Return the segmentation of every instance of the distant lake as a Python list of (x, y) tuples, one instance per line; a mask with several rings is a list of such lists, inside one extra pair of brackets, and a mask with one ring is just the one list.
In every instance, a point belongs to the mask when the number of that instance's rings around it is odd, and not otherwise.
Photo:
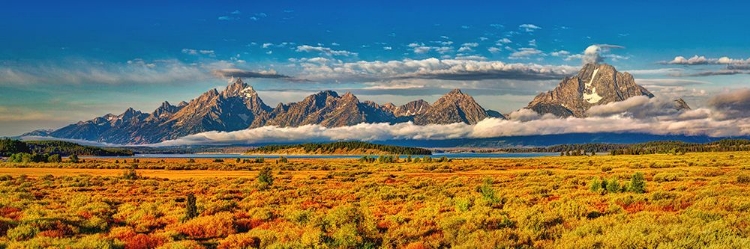
[[(255, 158), (260, 157), (269, 158), (277, 158), (280, 156), (284, 156), (288, 158), (317, 159), (345, 159), (350, 158), (355, 159), (366, 155), (254, 155), (232, 154), (137, 154), (131, 157), (87, 157), (90, 158)], [(558, 156), (560, 153), (435, 153), (430, 157), (435, 158), (445, 157), (454, 159), (463, 158), (530, 158), (548, 156)], [(415, 155), (414, 157), (425, 157), (421, 155)], [(376, 157), (380, 155), (368, 155), (372, 157)], [(401, 158), (406, 158), (406, 155), (402, 155)]]

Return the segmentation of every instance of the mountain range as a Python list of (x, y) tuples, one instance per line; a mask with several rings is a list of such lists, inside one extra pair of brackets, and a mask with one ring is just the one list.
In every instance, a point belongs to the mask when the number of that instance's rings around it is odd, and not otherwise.
[[(152, 113), (145, 113), (129, 108), (120, 115), (109, 114), (86, 121), (82, 121), (54, 130), (41, 130), (28, 133), (23, 136), (45, 136), (120, 144), (143, 144), (156, 143), (198, 133), (210, 131), (235, 131), (266, 126), (293, 127), (316, 124), (327, 127), (337, 127), (355, 125), (361, 123), (391, 123), (412, 122), (419, 125), (460, 123), (475, 124), (488, 117), (506, 119), (500, 112), (485, 109), (470, 96), (457, 89), (452, 90), (431, 104), (420, 99), (399, 106), (389, 103), (381, 105), (371, 101), (361, 101), (350, 92), (340, 95), (334, 91), (322, 91), (309, 96), (298, 102), (286, 104), (280, 103), (274, 108), (267, 106), (253, 88), (240, 79), (235, 79), (221, 92), (215, 89), (209, 90), (193, 100), (173, 105), (165, 101)], [(542, 114), (550, 113), (562, 117), (585, 117), (586, 110), (594, 106), (620, 101), (636, 96), (655, 97), (648, 90), (636, 84), (631, 74), (618, 72), (609, 64), (587, 64), (575, 76), (567, 77), (552, 91), (541, 93), (530, 102), (527, 108)], [(685, 102), (680, 99), (675, 101), (675, 109), (690, 109)]]

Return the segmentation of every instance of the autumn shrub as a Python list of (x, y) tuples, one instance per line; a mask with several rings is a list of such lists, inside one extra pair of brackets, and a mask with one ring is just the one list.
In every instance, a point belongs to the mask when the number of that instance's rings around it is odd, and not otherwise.
[(680, 177), (684, 176), (684, 174), (672, 172), (661, 172), (663, 173), (658, 173), (654, 175), (653, 180), (657, 182), (661, 182), (678, 181)]
[(737, 178), (737, 182), (740, 183), (745, 184), (750, 183), (750, 175), (738, 175)]
[(245, 248), (260, 248), (260, 238), (251, 235), (246, 233), (241, 234), (234, 234), (230, 235), (223, 239), (219, 241), (218, 249), (224, 249)]
[(233, 217), (231, 213), (225, 212), (210, 216), (202, 216), (188, 221), (178, 226), (175, 230), (182, 234), (194, 239), (203, 239), (220, 238), (225, 237), (236, 232), (235, 226), (233, 222)]
[(135, 169), (131, 168), (130, 169), (126, 169), (123, 173), (122, 178), (126, 180), (135, 180), (139, 179), (139, 175), (137, 173)]
[(199, 243), (195, 241), (189, 240), (184, 240), (180, 241), (175, 241), (166, 243), (156, 248), (159, 249), (201, 249), (205, 248), (204, 246)]
[(17, 225), (16, 227), (11, 229), (6, 232), (6, 235), (9, 240), (16, 241), (22, 241), (27, 240), (33, 238), (38, 232), (39, 234), (39, 229), (30, 225), (27, 224)]

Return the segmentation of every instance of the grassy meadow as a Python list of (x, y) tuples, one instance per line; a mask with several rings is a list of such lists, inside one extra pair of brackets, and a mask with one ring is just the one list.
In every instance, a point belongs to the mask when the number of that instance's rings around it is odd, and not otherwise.
[(675, 155), (545, 157), (524, 159), (455, 159), (449, 162), (425, 162), (365, 163), (351, 159), (274, 159), (248, 161), (201, 159), (140, 159), (136, 162), (119, 159), (88, 159), (83, 163), (0, 163), (0, 248), (445, 248), (750, 248), (750, 152), (722, 152)]

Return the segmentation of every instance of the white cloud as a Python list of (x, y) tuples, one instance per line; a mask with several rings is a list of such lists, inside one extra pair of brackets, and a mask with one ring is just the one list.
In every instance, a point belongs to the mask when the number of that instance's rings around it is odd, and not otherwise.
[(474, 50), (472, 49), (478, 47), (479, 44), (477, 43), (465, 43), (459, 48), (458, 52), (461, 53), (466, 52), (470, 52)]
[(712, 118), (713, 110), (699, 109), (673, 115), (671, 119), (646, 118), (642, 119), (620, 115), (601, 116), (585, 118), (555, 118), (548, 115), (543, 116), (524, 110), (512, 113), (509, 120), (488, 118), (475, 125), (460, 123), (444, 125), (432, 125), (420, 126), (409, 123), (390, 124), (384, 123), (368, 124), (364, 123), (352, 126), (328, 128), (317, 125), (309, 125), (291, 128), (267, 127), (231, 132), (209, 132), (192, 135), (178, 139), (157, 144), (157, 146), (187, 145), (196, 144), (264, 143), (355, 140), (376, 141), (399, 139), (424, 140), (434, 140), (472, 138), (491, 138), (495, 137), (576, 133), (628, 132), (664, 135), (706, 135), (715, 137), (738, 136), (750, 135), (750, 118), (719, 120)]
[[(52, 84), (107, 84), (111, 85), (126, 84), (156, 84), (182, 82), (193, 82), (212, 78), (210, 71), (214, 69), (232, 67), (232, 63), (225, 61), (217, 61), (206, 63), (187, 64), (177, 60), (161, 60), (147, 61), (140, 59), (134, 59), (123, 63), (107, 63), (84, 61), (68, 61), (61, 63), (36, 63), (31, 65), (21, 64), (13, 64), (0, 67), (0, 85), (23, 85), (47, 83)], [(197, 50), (195, 54), (201, 54), (201, 50)]]
[(565, 60), (582, 59), (582, 64), (593, 63), (602, 63), (604, 60), (604, 58), (611, 58), (614, 60), (627, 59), (627, 57), (616, 55), (610, 54), (611, 50), (616, 49), (624, 49), (624, 47), (622, 46), (607, 44), (596, 44), (588, 46), (584, 51), (583, 54), (576, 54), (568, 56)]
[(521, 29), (527, 32), (533, 32), (539, 29), (543, 29), (542, 28), (536, 25), (532, 24), (521, 24), (520, 26), (519, 24), (519, 29)]
[(509, 57), (509, 59), (528, 59), (532, 56), (545, 56), (545, 55), (542, 51), (535, 48), (520, 48), (519, 50), (512, 53)]
[(497, 53), (501, 52), (502, 50), (501, 48), (495, 47), (492, 47), (488, 48), (488, 50), (489, 52), (494, 54)]
[(417, 60), (367, 61), (349, 62), (333, 61), (326, 63), (312, 63), (305, 61), (298, 62), (302, 70), (299, 77), (316, 81), (373, 82), (395, 79), (419, 78), (440, 79), (461, 79), (465, 80), (472, 79), (521, 79), (525, 80), (538, 79), (558, 79), (577, 71), (577, 68), (566, 66), (557, 66), (533, 64), (507, 63), (496, 61), (480, 61), (487, 58), (471, 58), (475, 60), (463, 59), (442, 59), (432, 58)]
[(353, 52), (342, 50), (334, 50), (330, 48), (319, 46), (302, 45), (297, 47), (296, 51), (299, 52), (316, 52), (330, 56), (357, 56), (358, 54)]
[(501, 46), (505, 45), (503, 44), (508, 44), (513, 42), (509, 39), (507, 38), (503, 38), (501, 39), (496, 42), (496, 45)]
[(560, 57), (564, 57), (570, 55), (570, 52), (565, 50), (559, 50), (550, 53), (551, 56)]
[(734, 59), (727, 57), (713, 58), (709, 58), (702, 56), (695, 55), (692, 57), (688, 58), (681, 56), (677, 56), (671, 61), (665, 63), (667, 64), (690, 65), (720, 64), (731, 65), (743, 65), (750, 64), (750, 58), (746, 59)]
[(215, 52), (214, 50), (207, 50), (189, 49), (185, 48), (181, 50), (182, 53), (190, 55), (207, 55), (212, 57), (216, 57)]

